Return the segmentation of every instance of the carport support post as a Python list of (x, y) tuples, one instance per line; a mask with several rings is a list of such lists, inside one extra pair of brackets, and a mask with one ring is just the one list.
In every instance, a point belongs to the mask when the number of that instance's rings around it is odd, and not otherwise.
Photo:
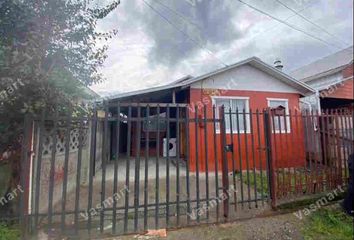
[(226, 132), (225, 125), (225, 110), (223, 105), (219, 109), (220, 132), (221, 143), (222, 163), (222, 176), (223, 194), (222, 198), (223, 202), (223, 208), (225, 220), (229, 219), (228, 218), (229, 212), (229, 188), (228, 169), (228, 165), (226, 153), (226, 135), (225, 130)]
[(272, 145), (271, 138), (272, 134), (271, 123), (271, 117), (270, 110), (269, 108), (264, 110), (264, 126), (265, 144), (267, 167), (269, 191), (269, 193), (271, 197), (271, 205), (272, 209), (276, 209), (277, 204), (276, 189), (276, 180), (275, 163), (272, 157)]

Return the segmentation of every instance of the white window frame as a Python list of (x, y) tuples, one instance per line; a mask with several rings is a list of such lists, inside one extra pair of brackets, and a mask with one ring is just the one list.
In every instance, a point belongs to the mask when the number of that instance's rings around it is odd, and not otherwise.
[[(246, 100), (246, 106), (245, 113), (247, 114), (246, 117), (246, 121), (247, 127), (246, 131), (243, 130), (238, 132), (241, 134), (249, 134), (250, 132), (250, 116), (249, 114), (250, 110), (249, 103), (250, 97), (236, 96), (212, 96), (212, 105), (215, 106), (216, 106), (216, 119), (219, 119), (219, 110), (216, 105), (216, 99), (234, 100)], [(219, 134), (220, 134), (220, 129), (219, 124), (216, 124), (216, 133)], [(238, 134), (236, 126), (233, 126), (233, 134)], [(226, 129), (226, 134), (230, 134), (231, 133), (231, 129)], [(243, 109), (241, 109), (240, 112), (241, 115), (243, 110)]]
[[(291, 133), (290, 117), (289, 114), (289, 99), (275, 98), (267, 98), (267, 104), (269, 108), (270, 106), (270, 102), (273, 101), (282, 101), (286, 103), (285, 115), (287, 127), (287, 131), (285, 132), (285, 128), (283, 131), (282, 129), (278, 130), (273, 130), (272, 129), (273, 133)], [(275, 115), (274, 118), (274, 122), (277, 118), (278, 119)], [(273, 125), (272, 123), (272, 127), (273, 129)]]

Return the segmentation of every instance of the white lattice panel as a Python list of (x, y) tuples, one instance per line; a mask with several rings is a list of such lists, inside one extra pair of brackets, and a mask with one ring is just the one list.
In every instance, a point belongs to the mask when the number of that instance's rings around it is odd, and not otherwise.
[[(54, 138), (53, 130), (50, 130), (45, 132), (43, 137), (42, 148), (42, 155), (44, 156), (52, 153)], [(66, 137), (66, 130), (61, 129), (57, 131), (55, 135), (57, 139), (56, 140), (56, 154), (63, 154), (65, 153)], [(69, 150), (71, 152), (77, 151), (79, 147), (79, 129), (73, 129), (70, 131), (70, 135)], [(83, 148), (86, 144), (87, 140), (87, 129), (82, 130), (83, 144)]]

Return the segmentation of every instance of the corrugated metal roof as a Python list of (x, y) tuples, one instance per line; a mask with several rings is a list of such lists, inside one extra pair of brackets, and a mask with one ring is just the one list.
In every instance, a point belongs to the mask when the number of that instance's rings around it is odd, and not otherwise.
[(290, 73), (290, 75), (299, 80), (306, 82), (314, 79), (320, 77), (326, 76), (339, 71), (343, 69), (347, 65), (353, 61), (353, 46), (352, 46), (345, 49), (325, 57), (313, 62), (308, 65), (302, 67)]

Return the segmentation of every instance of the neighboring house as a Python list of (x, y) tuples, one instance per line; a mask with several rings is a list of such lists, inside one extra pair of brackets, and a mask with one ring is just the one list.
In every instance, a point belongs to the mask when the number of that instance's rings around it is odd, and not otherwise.
[[(213, 106), (216, 106), (217, 116), (219, 107), (223, 105), (234, 112), (239, 109), (239, 117), (243, 118), (242, 109), (246, 111), (245, 124), (242, 120), (239, 129), (242, 136), (248, 135), (248, 140), (242, 142), (242, 150), (248, 149), (251, 153), (251, 134), (249, 130), (250, 124), (257, 124), (254, 116), (250, 122), (249, 112), (264, 109), (269, 107), (274, 108), (281, 106), (288, 113), (299, 109), (299, 101), (301, 97), (312, 95), (315, 91), (307, 85), (291, 77), (280, 70), (263, 62), (259, 58), (253, 57), (198, 77), (187, 76), (168, 85), (117, 95), (110, 98), (110, 104), (121, 103), (171, 103), (171, 109), (169, 113), (166, 112), (166, 106), (159, 109), (159, 118), (164, 118), (168, 115), (174, 120), (177, 114), (183, 118), (187, 115), (191, 118), (204, 118), (203, 105), (207, 105), (206, 112), (207, 118), (213, 118)], [(220, 146), (212, 145), (213, 131), (212, 125), (208, 126), (208, 133), (206, 137), (209, 143), (208, 149), (203, 142), (196, 143), (195, 133), (198, 132), (199, 142), (205, 139), (204, 132), (195, 128), (203, 129), (203, 124), (189, 124), (189, 132), (190, 136), (186, 144), (186, 130), (182, 127), (177, 128), (175, 123), (171, 122), (169, 132), (170, 138), (176, 138), (177, 133), (181, 140), (180, 146), (190, 146), (190, 170), (195, 171), (196, 153), (199, 153), (200, 170), (205, 170), (205, 164), (200, 159), (205, 159), (207, 149), (210, 163), (214, 163), (215, 150), (220, 155)], [(140, 133), (133, 122), (131, 137), (127, 138), (127, 123), (120, 125), (120, 145), (119, 154), (123, 156), (135, 156), (139, 150), (144, 154), (145, 133), (146, 126), (142, 128)], [(163, 141), (166, 136), (166, 129), (161, 129), (160, 138), (156, 134), (156, 130), (150, 129), (149, 143), (149, 156), (164, 156), (163, 149)], [(111, 124), (111, 159), (115, 158), (117, 138), (116, 131), (116, 124)], [(229, 115), (226, 116), (226, 132), (228, 140), (230, 139), (230, 126)], [(108, 110), (113, 117), (118, 116), (117, 107), (113, 107)], [(186, 110), (176, 109), (175, 103), (187, 104)], [(288, 121), (288, 131), (285, 135), (284, 124), (280, 127), (284, 137), (290, 133), (290, 122)], [(128, 116), (128, 109), (121, 107), (119, 115)], [(303, 140), (300, 136), (296, 141), (300, 141), (295, 144), (298, 149), (303, 145)], [(150, 109), (149, 116), (157, 116), (156, 107)], [(283, 151), (282, 156), (288, 155), (285, 144), (279, 146)], [(134, 118), (138, 117), (136, 109), (129, 114)], [(259, 133), (263, 145), (264, 144), (263, 129)], [(129, 145), (130, 152), (127, 154), (127, 139), (131, 141)], [(236, 121), (236, 114), (232, 114), (232, 122)], [(135, 142), (141, 136), (140, 145)], [(236, 135), (234, 136), (235, 146), (237, 143)], [(182, 156), (187, 151), (182, 149)], [(241, 158), (245, 163), (245, 155)], [(304, 161), (304, 159), (297, 159), (296, 161)], [(263, 146), (257, 145), (258, 150)], [(209, 169), (214, 168), (210, 164)], [(295, 125), (292, 121), (291, 126)]]
[[(346, 115), (339, 117), (325, 117), (319, 117), (318, 126), (311, 127), (305, 123), (305, 127), (309, 134), (315, 135), (319, 139), (317, 144), (306, 143), (307, 151), (312, 152), (317, 152), (319, 148), (319, 144), (323, 145), (327, 152), (327, 156), (335, 157), (335, 145), (323, 140), (332, 133), (336, 129), (340, 129), (339, 135), (341, 140), (350, 146), (353, 146), (353, 120), (352, 116), (353, 106), (353, 46), (330, 55), (316, 61), (298, 69), (290, 74), (295, 78), (302, 82), (307, 84), (316, 90), (316, 94), (311, 96), (305, 97), (301, 99), (302, 104), (301, 108), (308, 111), (308, 115), (312, 112), (322, 112), (334, 110), (345, 111)], [(343, 161), (346, 161), (344, 153), (343, 155)]]
[(335, 53), (311, 63), (296, 70), (290, 74), (292, 76), (298, 80), (307, 84), (316, 90), (317, 94), (313, 96), (305, 98), (302, 100), (304, 104), (301, 108), (312, 110), (319, 110), (348, 108), (352, 109), (353, 107), (353, 46)]

